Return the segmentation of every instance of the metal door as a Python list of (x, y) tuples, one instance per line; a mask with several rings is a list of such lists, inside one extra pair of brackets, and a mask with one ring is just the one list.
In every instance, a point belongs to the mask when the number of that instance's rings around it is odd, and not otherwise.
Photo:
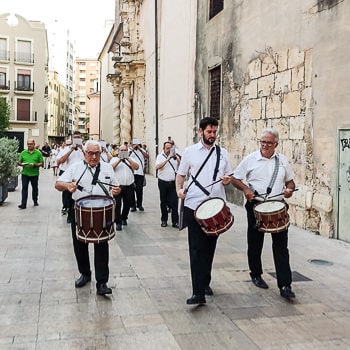
[(338, 158), (339, 162), (338, 171), (338, 226), (338, 239), (348, 242), (350, 242), (350, 129), (339, 129), (339, 135)]

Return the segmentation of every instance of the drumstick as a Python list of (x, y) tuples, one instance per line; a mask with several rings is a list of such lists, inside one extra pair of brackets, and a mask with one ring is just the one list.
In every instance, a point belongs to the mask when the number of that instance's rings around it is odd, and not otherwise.
[(119, 185), (115, 185), (108, 183), (103, 182), (98, 180), (98, 184), (99, 183), (113, 187), (119, 187)]
[[(277, 197), (284, 194), (284, 192), (281, 193), (276, 195), (270, 196), (267, 198), (269, 199)], [(295, 189), (291, 192), (295, 192), (299, 190), (298, 189)]]
[[(204, 187), (205, 188), (209, 187), (221, 181), (222, 181), (221, 177), (219, 180), (217, 180), (210, 184)], [(231, 176), (235, 173), (230, 173), (232, 174), (228, 174), (227, 176)]]

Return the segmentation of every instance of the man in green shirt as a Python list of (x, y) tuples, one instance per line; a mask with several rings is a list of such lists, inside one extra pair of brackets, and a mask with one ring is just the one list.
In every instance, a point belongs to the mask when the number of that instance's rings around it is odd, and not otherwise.
[(23, 167), (21, 172), (22, 176), (22, 197), (21, 204), (17, 207), (21, 209), (26, 209), (28, 194), (28, 187), (30, 181), (32, 188), (32, 197), (34, 204), (34, 206), (38, 206), (38, 189), (39, 169), (43, 164), (43, 158), (42, 154), (39, 150), (35, 148), (35, 143), (34, 139), (28, 139), (27, 143), (28, 149), (22, 151), (20, 155), (18, 164)]

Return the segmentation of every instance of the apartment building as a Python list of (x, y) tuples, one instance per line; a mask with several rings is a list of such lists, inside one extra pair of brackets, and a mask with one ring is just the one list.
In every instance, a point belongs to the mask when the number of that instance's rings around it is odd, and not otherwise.
[(11, 108), (10, 127), (8, 133), (9, 137), (16, 137), (20, 142), (20, 148), (23, 148), (28, 138), (33, 138), (39, 144), (43, 144), (47, 139), (46, 131), (47, 111), (48, 82), (47, 78), (48, 66), (48, 50), (47, 33), (44, 22), (36, 21), (30, 21), (19, 15), (11, 15), (9, 13), (0, 15), (0, 96), (6, 99)]
[[(89, 95), (99, 91), (100, 68), (100, 64), (98, 60), (81, 58), (76, 58), (75, 65), (74, 94), (74, 98), (75, 108), (74, 112), (75, 116), (75, 130), (79, 130), (85, 139), (89, 139), (93, 137), (90, 134), (90, 125), (94, 131), (96, 135), (96, 129), (99, 130), (99, 109), (95, 107), (91, 109), (91, 102)], [(96, 105), (95, 97), (93, 100), (94, 105)], [(98, 138), (95, 134), (93, 138)]]

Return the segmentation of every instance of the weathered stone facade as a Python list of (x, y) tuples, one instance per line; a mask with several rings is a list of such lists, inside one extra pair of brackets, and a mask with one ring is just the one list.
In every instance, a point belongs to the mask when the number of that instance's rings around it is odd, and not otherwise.
[[(336, 141), (338, 128), (349, 124), (345, 108), (346, 100), (341, 98), (340, 90), (349, 88), (349, 84), (340, 78), (350, 66), (343, 56), (348, 55), (343, 38), (345, 33), (349, 34), (346, 18), (350, 13), (350, 4), (342, 1), (308, 1), (295, 1), (278, 5), (267, 1), (255, 2), (225, 1), (223, 10), (208, 21), (208, 0), (198, 0), (196, 77), (195, 88), (198, 99), (196, 107), (196, 122), (209, 111), (210, 98), (209, 73), (212, 67), (221, 66), (221, 86), (220, 143), (230, 152), (233, 168), (246, 156), (259, 147), (258, 140), (263, 128), (272, 127), (279, 131), (280, 139), (278, 150), (288, 157), (295, 173), (295, 180), (298, 190), (289, 201), (291, 223), (330, 237), (335, 237), (337, 186), (337, 154)], [(243, 204), (242, 192), (229, 188), (228, 198), (238, 204)]]
[(144, 53), (139, 34), (139, 12), (142, 1), (124, 0), (120, 0), (118, 5), (121, 23), (115, 33), (111, 49), (114, 55), (113, 59), (115, 72), (108, 75), (107, 79), (113, 86), (113, 93), (114, 97), (113, 108), (113, 142), (119, 145), (126, 141), (130, 142), (133, 137), (144, 139), (145, 135), (145, 125), (146, 125), (144, 113), (145, 87), (145, 70)]

